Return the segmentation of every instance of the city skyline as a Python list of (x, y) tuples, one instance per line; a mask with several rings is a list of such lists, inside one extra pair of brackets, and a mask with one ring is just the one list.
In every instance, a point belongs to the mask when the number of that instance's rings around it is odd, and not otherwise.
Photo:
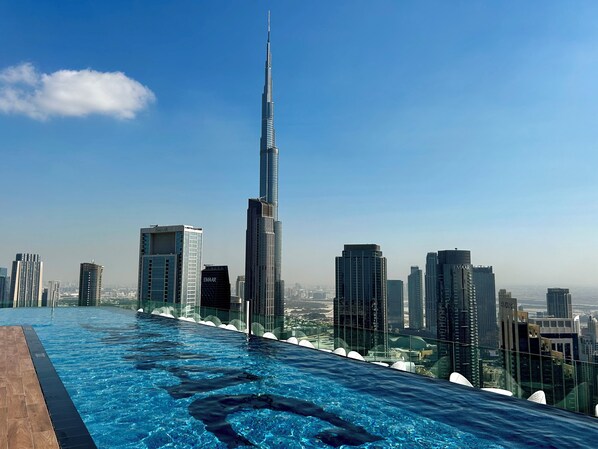
[[(596, 88), (591, 75), (598, 64), (593, 44), (598, 37), (590, 22), (598, 7), (587, 3), (575, 11), (554, 4), (538, 9), (514, 3), (511, 7), (435, 5), (434, 9), (382, 2), (372, 7), (349, 2), (343, 11), (315, 3), (265, 3), (261, 9), (246, 5), (181, 3), (180, 11), (164, 10), (167, 6), (75, 5), (67, 11), (42, 2), (31, 8), (24, 4), (2, 6), (0, 36), (12, 44), (0, 50), (0, 130), (3, 134), (1, 180), (9, 213), (0, 225), (0, 266), (9, 267), (16, 253), (33, 252), (44, 260), (44, 278), (76, 283), (79, 260), (101, 260), (107, 284), (135, 285), (137, 273), (138, 229), (153, 224), (184, 223), (204, 228), (204, 263), (229, 265), (231, 277), (243, 274), (246, 200), (257, 184), (257, 167), (264, 28), (267, 10), (272, 8), (277, 90), (277, 129), (284, 138), (284, 158), (281, 162), (281, 216), (285, 216), (284, 277), (287, 281), (334, 286), (333, 259), (347, 243), (380, 243), (388, 260), (388, 278), (406, 280), (410, 265), (425, 266), (425, 254), (438, 248), (464, 247), (474, 253), (473, 265), (493, 265), (498, 289), (527, 283), (552, 287), (597, 286), (598, 272), (591, 259), (598, 246), (594, 233), (598, 212), (592, 200), (598, 185), (591, 172), (598, 161), (595, 145)], [(80, 71), (70, 75), (126, 83), (138, 95), (118, 110), (64, 109), (51, 102), (49, 79), (57, 83), (66, 75), (62, 70)], [(33, 92), (47, 100), (21, 112), (8, 108), (5, 91), (18, 79), (33, 83)], [(64, 14), (63, 29), (50, 34), (47, 27)], [(110, 37), (98, 32), (108, 25), (113, 30)], [(86, 34), (77, 18), (86, 17)], [(568, 182), (555, 182), (566, 172)], [(82, 45), (70, 45), (73, 35)]]

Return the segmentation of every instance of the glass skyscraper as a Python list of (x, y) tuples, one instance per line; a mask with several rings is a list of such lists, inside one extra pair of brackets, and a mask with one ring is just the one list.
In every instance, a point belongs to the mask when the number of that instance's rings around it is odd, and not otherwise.
[[(231, 306), (231, 287), (229, 277), (228, 265), (206, 265), (202, 271), (201, 292), (201, 306), (228, 312)], [(222, 315), (227, 318), (229, 315)]]
[(437, 331), (439, 354), (439, 377), (448, 378), (451, 372), (456, 371), (463, 375), (476, 387), (480, 387), (480, 376), (478, 338), (477, 308), (470, 251), (456, 250), (438, 251), (437, 282)]
[(497, 312), (496, 300), (495, 277), (492, 267), (477, 266), (473, 268), (473, 280), (476, 292), (476, 297), (478, 321), (479, 341), (481, 346), (485, 348), (495, 349), (498, 345), (498, 335)]
[(202, 241), (203, 233), (202, 229), (186, 225), (175, 225), (171, 226), (155, 226), (148, 228), (142, 228), (140, 232), (140, 245), (138, 287), (139, 307), (143, 307), (144, 301), (150, 301), (180, 306), (183, 314), (188, 313), (200, 305), (201, 291)]
[[(270, 301), (269, 296), (256, 297), (251, 298), (247, 295), (269, 295), (269, 287), (258, 288), (256, 283), (252, 283), (254, 290), (247, 290), (245, 299), (261, 302), (253, 310), (259, 310), (272, 315), (272, 322), (274, 327), (282, 327), (284, 318), (284, 282), (281, 278), (282, 266), (282, 223), (278, 218), (278, 171), (279, 150), (276, 144), (274, 124), (274, 110), (271, 49), (270, 38), (270, 16), (268, 13), (268, 30), (266, 50), (265, 73), (265, 80), (262, 98), (261, 135), (260, 142), (260, 186), (259, 201), (270, 205), (271, 213), (266, 214), (272, 218), (273, 254), (273, 307), (269, 307)], [(249, 214), (252, 208), (262, 207), (255, 203), (252, 207), (251, 199), (248, 211), (248, 239), (250, 218)], [(246, 261), (259, 259), (256, 254), (246, 254)], [(247, 242), (246, 249), (248, 250), (254, 247)], [(246, 265), (246, 277), (248, 268)]]
[(389, 328), (397, 329), (401, 332), (404, 328), (404, 285), (402, 280), (387, 280), (387, 307)]
[(409, 316), (409, 329), (419, 330), (423, 328), (424, 319), (423, 312), (423, 296), (422, 271), (416, 266), (412, 266), (411, 271), (408, 277), (408, 294)]
[(354, 244), (345, 246), (341, 256), (336, 258), (335, 270), (336, 274), (336, 283), (334, 303), (334, 336), (337, 343), (345, 343), (349, 349), (357, 351), (364, 355), (373, 350), (380, 354), (386, 354), (388, 350), (387, 291), (387, 265), (379, 246), (374, 244)]
[(273, 204), (257, 199), (250, 199), (248, 203), (246, 241), (245, 285), (244, 289), (245, 299), (250, 301), (251, 323), (257, 322), (261, 324), (266, 331), (272, 331), (278, 324), (275, 319), (275, 243), (273, 209)]
[(426, 257), (425, 286), (425, 326), (428, 331), (435, 335), (437, 331), (437, 290), (436, 286), (437, 278), (436, 272), (438, 261), (438, 256), (436, 252), (429, 252)]
[(547, 300), (547, 311), (549, 316), (560, 318), (573, 318), (571, 296), (569, 289), (561, 288), (548, 288), (546, 296)]

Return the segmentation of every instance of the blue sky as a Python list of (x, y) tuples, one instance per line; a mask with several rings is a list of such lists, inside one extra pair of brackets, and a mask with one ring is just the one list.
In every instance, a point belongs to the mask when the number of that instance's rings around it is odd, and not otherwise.
[[(135, 284), (139, 228), (152, 224), (189, 224), (204, 227), (204, 263), (229, 264), (232, 278), (243, 272), (247, 198), (258, 195), (260, 113), (267, 12), (271, 8), (275, 119), (280, 158), (280, 216), (284, 224), (283, 277), (289, 282), (334, 284), (334, 258), (346, 243), (379, 243), (388, 259), (388, 277), (405, 279), (411, 265), (424, 265), (426, 252), (456, 247), (471, 250), (474, 263), (495, 266), (498, 288), (519, 284), (545, 284), (549, 286), (597, 285), (598, 165), (598, 6), (593, 2), (512, 2), (280, 1), (74, 2), (21, 1), (0, 3), (0, 72), (27, 64), (36, 74), (37, 86), (56, 80), (63, 69), (113, 82), (103, 74), (123, 72), (128, 86), (136, 86), (140, 96), (124, 113), (118, 95), (107, 111), (71, 112), (57, 94), (39, 103), (33, 113), (0, 107), (0, 184), (4, 203), (0, 227), (0, 266), (8, 266), (17, 252), (39, 252), (45, 262), (45, 279), (77, 280), (79, 263), (93, 259), (105, 266), (105, 284)], [(94, 99), (86, 95), (82, 108)]]

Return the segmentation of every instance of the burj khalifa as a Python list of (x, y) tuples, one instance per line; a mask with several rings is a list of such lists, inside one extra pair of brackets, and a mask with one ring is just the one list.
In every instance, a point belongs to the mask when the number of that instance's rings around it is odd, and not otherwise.
[(278, 216), (278, 174), (279, 152), (275, 140), (272, 71), (272, 61), (270, 43), (270, 14), (268, 14), (268, 35), (266, 47), (265, 82), (262, 97), (262, 111), (260, 149), (260, 191), (258, 200), (250, 200), (248, 212), (247, 245), (246, 254), (246, 293), (251, 301), (254, 315), (261, 316), (266, 329), (277, 328), (282, 330), (284, 322), (284, 283), (281, 279), (282, 224)]
[(279, 169), (278, 165), (279, 151), (276, 145), (274, 123), (274, 108), (272, 74), (272, 63), (270, 37), (270, 13), (268, 13), (268, 32), (266, 50), (265, 75), (265, 82), (262, 97), (262, 124), (260, 144), (260, 197), (273, 205), (274, 231), (275, 237), (274, 259), (275, 265), (274, 273), (275, 277), (274, 310), (276, 327), (282, 327), (284, 314), (284, 283), (281, 279), (282, 235), (282, 224), (278, 216), (278, 183)]

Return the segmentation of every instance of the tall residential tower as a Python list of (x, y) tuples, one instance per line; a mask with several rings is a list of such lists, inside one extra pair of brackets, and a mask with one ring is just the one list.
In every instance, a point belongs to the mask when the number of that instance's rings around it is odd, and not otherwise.
[(79, 306), (100, 306), (102, 282), (103, 266), (93, 263), (81, 263), (80, 268), (79, 294), (78, 301)]
[(408, 294), (409, 316), (409, 329), (418, 330), (422, 329), (424, 324), (423, 299), (422, 272), (418, 266), (411, 266), (411, 270), (408, 276)]
[(481, 382), (479, 362), (477, 308), (470, 251), (456, 250), (438, 251), (437, 282), (437, 332), (439, 351), (439, 378), (448, 378), (453, 371), (458, 372), (466, 377), (474, 386), (479, 387)]
[(146, 308), (149, 300), (154, 305), (180, 307), (181, 313), (186, 314), (190, 313), (200, 306), (201, 292), (201, 277), (203, 229), (186, 225), (164, 226), (156, 226), (148, 228), (142, 228), (140, 232), (140, 243), (138, 289), (139, 307)]
[(42, 291), (43, 264), (38, 254), (21, 253), (16, 255), (15, 261), (13, 261), (11, 277), (11, 287), (8, 302), (8, 307), (41, 307)]

